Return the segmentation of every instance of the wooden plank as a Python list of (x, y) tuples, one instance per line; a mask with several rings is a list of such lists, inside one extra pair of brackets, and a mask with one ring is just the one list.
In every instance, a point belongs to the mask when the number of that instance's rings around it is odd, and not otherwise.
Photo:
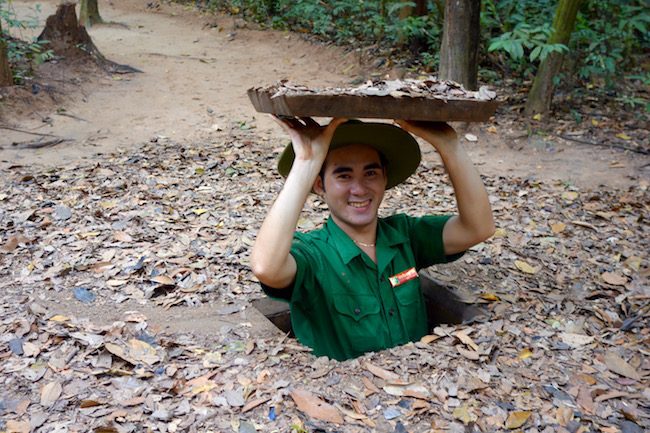
[(286, 94), (273, 97), (275, 93), (265, 89), (253, 88), (248, 91), (249, 98), (257, 111), (285, 116), (334, 117), (387, 119), (401, 119), (425, 121), (454, 121), (477, 122), (487, 121), (494, 113), (499, 103), (495, 100), (447, 99), (402, 96), (396, 97), (388, 95), (384, 96), (313, 94)]

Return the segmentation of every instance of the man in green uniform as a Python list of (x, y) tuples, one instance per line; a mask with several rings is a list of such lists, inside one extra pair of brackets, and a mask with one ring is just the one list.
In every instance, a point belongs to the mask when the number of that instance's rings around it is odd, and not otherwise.
[[(312, 348), (315, 355), (343, 360), (419, 339), (426, 334), (426, 312), (417, 272), (421, 268), (455, 259), (468, 248), (489, 238), (495, 230), (493, 218), (486, 190), (475, 168), (459, 143), (455, 132), (447, 123), (396, 121), (397, 125), (335, 119), (323, 127), (310, 118), (276, 119), (291, 137), (292, 142), (282, 154), (278, 168), (287, 180), (260, 229), (251, 256), (252, 269), (267, 295), (290, 302), (293, 329), (299, 341)], [(434, 146), (441, 157), (454, 187), (458, 210), (458, 215), (414, 217), (400, 214), (378, 219), (378, 210), (386, 190), (402, 182), (416, 170), (420, 161), (419, 147), (412, 133)], [(323, 228), (307, 233), (295, 233), (301, 210), (310, 192), (318, 193), (328, 206), (331, 215)]]

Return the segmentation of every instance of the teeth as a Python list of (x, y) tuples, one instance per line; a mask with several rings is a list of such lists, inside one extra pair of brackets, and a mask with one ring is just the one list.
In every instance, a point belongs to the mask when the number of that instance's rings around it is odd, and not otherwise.
[(356, 208), (361, 208), (367, 206), (370, 202), (368, 199), (367, 201), (361, 202), (349, 202), (349, 205)]

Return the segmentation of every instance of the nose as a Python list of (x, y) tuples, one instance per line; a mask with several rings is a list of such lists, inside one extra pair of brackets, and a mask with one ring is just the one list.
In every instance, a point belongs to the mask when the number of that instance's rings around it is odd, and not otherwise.
[(356, 179), (358, 180), (353, 181), (350, 187), (350, 190), (351, 194), (356, 195), (362, 195), (366, 193), (367, 189), (362, 180)]

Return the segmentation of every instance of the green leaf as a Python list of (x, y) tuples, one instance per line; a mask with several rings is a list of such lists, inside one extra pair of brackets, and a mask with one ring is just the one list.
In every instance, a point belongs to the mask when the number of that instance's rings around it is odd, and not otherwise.
[(515, 41), (514, 46), (514, 58), (517, 59), (521, 59), (524, 55), (524, 51), (523, 46), (520, 41)]
[(542, 46), (538, 46), (534, 48), (529, 57), (531, 62), (535, 61), (540, 55), (540, 54), (542, 51)]

